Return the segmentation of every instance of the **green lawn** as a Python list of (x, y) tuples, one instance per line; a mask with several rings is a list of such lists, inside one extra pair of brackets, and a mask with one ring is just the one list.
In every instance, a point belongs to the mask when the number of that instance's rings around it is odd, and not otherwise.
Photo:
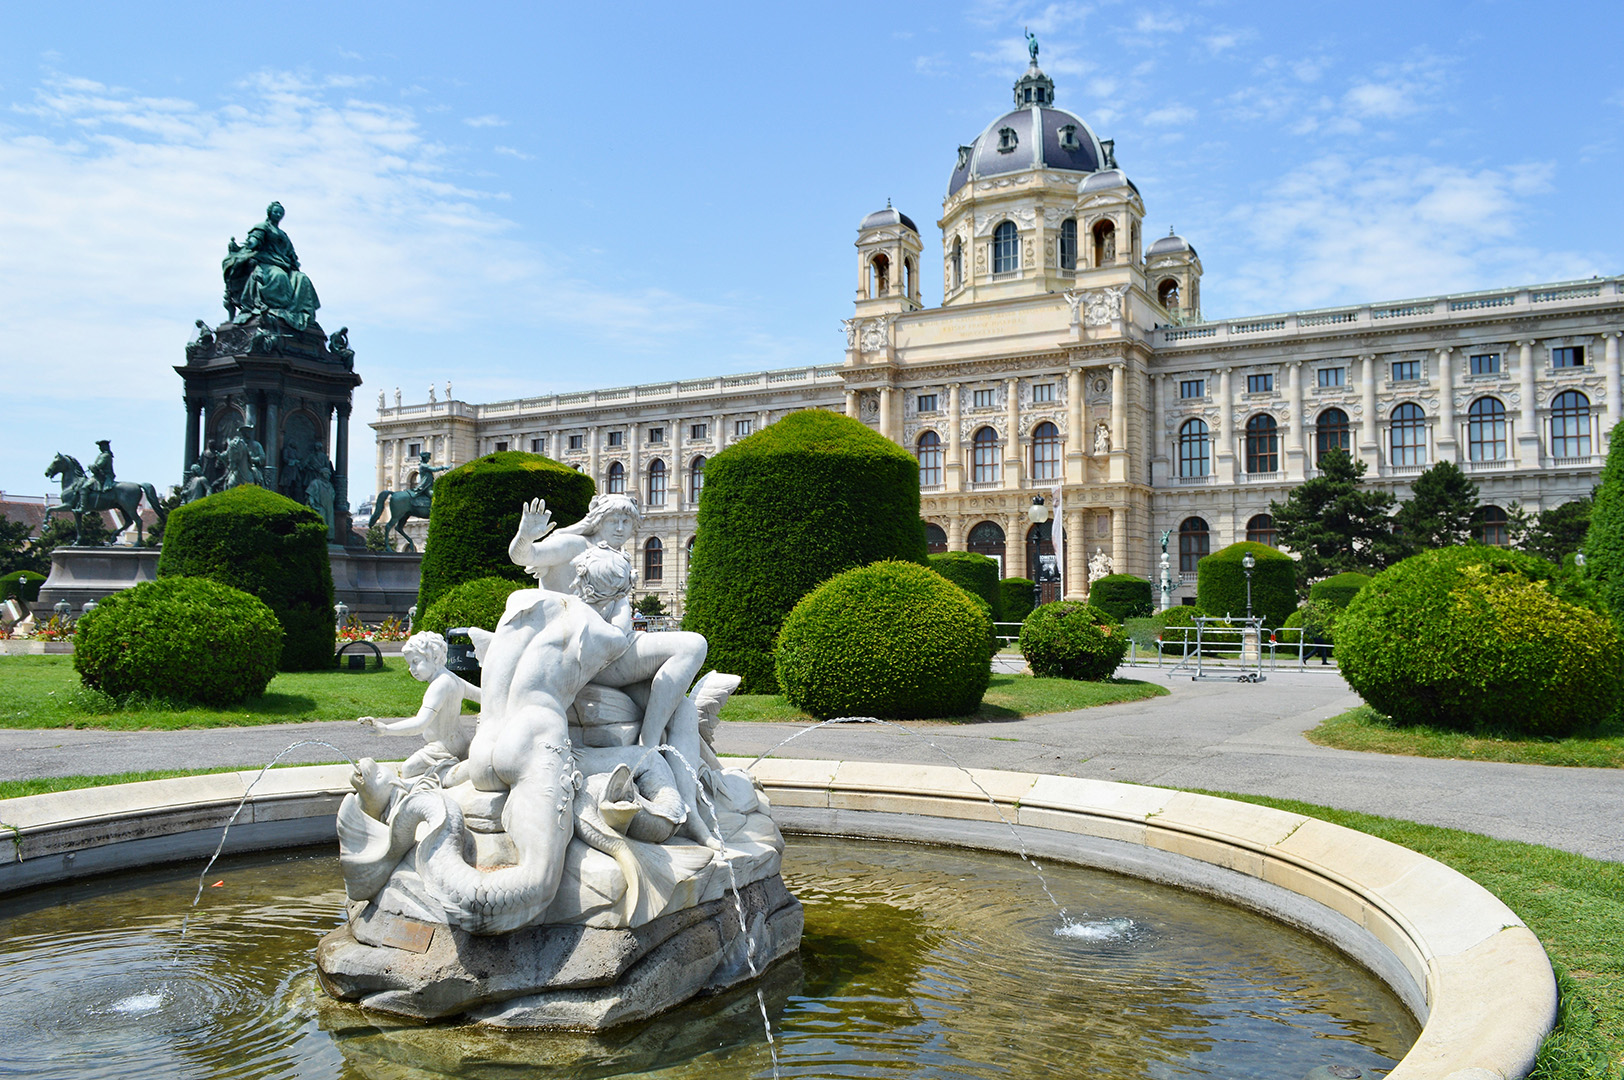
[[(1011, 719), (1137, 700), (1166, 695), (1169, 691), (1164, 686), (1136, 680), (1110, 680), (1098, 683), (1049, 678), (1039, 678), (1026, 674), (994, 674), (981, 707), (976, 714), (966, 717), (939, 718), (948, 722), (973, 722), (979, 720)], [(815, 719), (792, 706), (780, 695), (735, 695), (722, 707), (721, 718), (728, 721), (812, 723)]]
[(405, 716), (415, 714), (421, 704), (424, 687), (412, 680), (402, 661), (387, 662), (382, 669), (360, 673), (340, 671), (277, 674), (263, 696), (228, 709), (188, 706), (171, 707), (161, 703), (120, 703), (81, 686), (69, 655), (51, 656), (0, 656), (0, 728), (41, 728), (168, 729), (224, 727), (326, 720), (353, 720), (362, 715)]
[(1557, 971), (1562, 994), (1558, 1028), (1544, 1046), (1533, 1077), (1537, 1080), (1577, 1080), (1590, 1077), (1616, 1079), (1624, 1074), (1624, 949), (1624, 864), (1596, 860), (1546, 847), (1299, 802), (1221, 792), (1206, 793), (1312, 816), (1389, 840), (1448, 864), (1485, 887), (1512, 908), (1541, 940)]
[(1360, 706), (1326, 720), (1305, 735), (1313, 743), (1339, 749), (1416, 756), (1563, 766), (1624, 767), (1624, 733), (1614, 731), (1589, 736), (1552, 739), (1502, 737), (1489, 734), (1471, 734), (1427, 726), (1399, 727), (1369, 706)]

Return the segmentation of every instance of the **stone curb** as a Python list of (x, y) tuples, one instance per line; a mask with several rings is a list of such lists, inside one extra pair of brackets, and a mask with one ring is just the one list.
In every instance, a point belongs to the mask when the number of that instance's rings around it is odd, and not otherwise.
[[(1424, 1024), (1421, 1036), (1389, 1080), (1466, 1080), (1478, 1076), (1523, 1077), (1531, 1070), (1541, 1041), (1554, 1025), (1557, 993), (1553, 973), (1538, 940), (1511, 910), (1471, 879), (1427, 857), (1363, 833), (1285, 811), (1167, 789), (1031, 773), (848, 761), (765, 759), (752, 766), (785, 830), (902, 838), (1014, 851), (1021, 847), (1045, 857), (1173, 883), (1223, 897), (1323, 935), (1388, 982)], [(0, 801), (0, 895), (37, 885), (153, 863), (208, 857), (258, 772), (244, 771), (87, 789)], [(248, 851), (332, 840), (337, 803), (349, 788), (350, 767), (340, 765), (271, 770), (259, 780), (227, 838), (225, 851)]]

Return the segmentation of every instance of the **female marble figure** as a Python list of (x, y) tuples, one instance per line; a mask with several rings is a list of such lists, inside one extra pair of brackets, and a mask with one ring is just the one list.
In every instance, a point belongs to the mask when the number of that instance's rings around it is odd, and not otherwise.
[[(703, 635), (682, 631), (640, 634), (630, 629), (629, 587), (617, 606), (626, 648), (589, 681), (625, 690), (636, 699), (642, 698), (642, 684), (648, 683), (639, 743), (644, 748), (670, 745), (681, 759), (669, 762), (685, 804), (695, 809), (683, 826), (692, 839), (714, 846), (718, 845), (699, 808), (696, 779), (690, 769), (701, 768), (701, 740), (692, 710), (680, 708), (705, 659), (708, 647)], [(509, 550), (510, 558), (536, 576), (543, 590), (575, 594), (579, 577), (576, 560), (592, 548), (606, 548), (624, 559), (629, 579), (630, 561), (622, 549), (634, 534), (641, 517), (635, 500), (623, 494), (595, 495), (585, 518), (573, 525), (554, 529), (543, 499), (529, 502)]]

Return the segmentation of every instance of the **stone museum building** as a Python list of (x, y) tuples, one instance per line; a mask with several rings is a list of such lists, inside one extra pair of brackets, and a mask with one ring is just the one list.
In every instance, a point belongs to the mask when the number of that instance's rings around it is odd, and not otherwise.
[(1312, 475), (1325, 450), (1340, 446), (1367, 464), (1366, 481), (1406, 499), (1410, 480), (1437, 461), (1455, 461), (1480, 487), (1477, 538), (1506, 543), (1506, 507), (1542, 510), (1590, 493), (1621, 409), (1619, 334), (1624, 331), (1624, 276), (1211, 320), (1201, 314), (1202, 264), (1193, 245), (1180, 236), (1145, 237), (1141, 193), (1115, 162), (1112, 144), (1063, 107), (1035, 59), (1014, 88), (1014, 106), (956, 151), (940, 219), (943, 304), (927, 309), (919, 291), (927, 253), (916, 222), (889, 206), (862, 219), (855, 243), (856, 292), (840, 363), (473, 404), (451, 399), (391, 407), (380, 397), (376, 428), (378, 490), (407, 488), (420, 450), (445, 467), (503, 448), (539, 452), (588, 471), (601, 491), (637, 493), (647, 514), (638, 538), (639, 594), (652, 591), (680, 612), (705, 460), (792, 410), (842, 409), (917, 455), (931, 550), (972, 550), (1000, 559), (1006, 576), (1034, 576), (1042, 534), (1027, 515), (1034, 496), (1060, 494), (1067, 595), (1085, 592), (1089, 561), (1146, 577), (1156, 572), (1164, 530), (1189, 595), (1200, 556), (1241, 539), (1276, 542), (1269, 506)]

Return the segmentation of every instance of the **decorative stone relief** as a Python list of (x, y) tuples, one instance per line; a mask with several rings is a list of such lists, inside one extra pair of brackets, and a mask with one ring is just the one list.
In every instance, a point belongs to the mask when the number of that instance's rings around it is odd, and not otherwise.
[(1089, 291), (1085, 297), (1085, 325), (1092, 327), (1106, 326), (1112, 321), (1121, 318), (1123, 313), (1123, 299), (1129, 287), (1124, 285)]
[(860, 416), (866, 421), (878, 420), (879, 412), (879, 394), (872, 392), (865, 392), (860, 395), (859, 402), (859, 408)]
[(855, 319), (846, 319), (841, 321), (841, 325), (846, 337), (846, 346), (847, 350), (852, 350), (856, 348), (858, 331)]
[(861, 338), (862, 352), (874, 352), (884, 350), (889, 342), (889, 331), (895, 316), (884, 316), (862, 322)]
[(1068, 305), (1070, 313), (1070, 324), (1077, 325), (1080, 321), (1079, 308), (1083, 301), (1083, 295), (1073, 290), (1067, 290), (1062, 295)]

